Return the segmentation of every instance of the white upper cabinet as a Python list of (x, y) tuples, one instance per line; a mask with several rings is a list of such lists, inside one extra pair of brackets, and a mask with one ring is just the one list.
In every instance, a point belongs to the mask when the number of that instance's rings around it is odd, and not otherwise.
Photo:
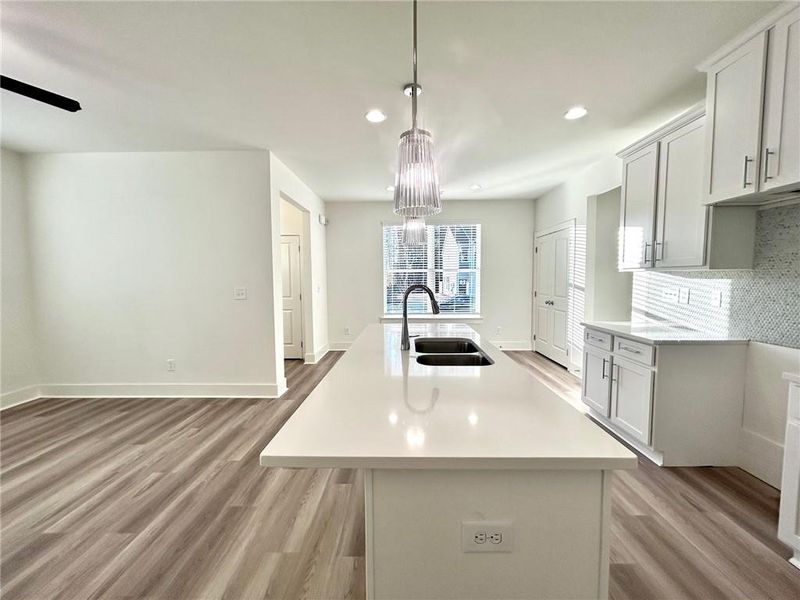
[(733, 41), (698, 68), (707, 73), (707, 131), (704, 188), (705, 203), (761, 203), (800, 189), (800, 59), (800, 8), (788, 3), (779, 7), (745, 33), (739, 42)]
[(706, 183), (707, 202), (714, 202), (742, 196), (756, 190), (761, 126), (761, 102), (763, 85), (766, 36), (761, 34), (742, 46), (712, 67), (708, 74), (707, 97), (709, 121), (707, 144)]
[(642, 268), (653, 264), (653, 238), (658, 165), (658, 142), (654, 142), (623, 158), (622, 199), (621, 197), (620, 230), (621, 234), (620, 245), (621, 252), (620, 263), (621, 268), (628, 269)]
[(703, 267), (706, 255), (707, 209), (703, 192), (703, 165), (705, 146), (705, 126), (704, 107), (702, 103), (691, 108), (649, 135), (618, 153), (623, 160), (622, 194), (620, 212), (620, 269)]
[(655, 246), (654, 253), (655, 267), (698, 267), (703, 265), (705, 260), (706, 208), (702, 191), (705, 133), (704, 129), (705, 117), (701, 116), (663, 137), (660, 143)]
[(768, 34), (767, 63), (765, 90), (761, 179), (761, 190), (776, 190), (795, 185), (800, 181), (800, 9), (796, 9), (778, 21)]

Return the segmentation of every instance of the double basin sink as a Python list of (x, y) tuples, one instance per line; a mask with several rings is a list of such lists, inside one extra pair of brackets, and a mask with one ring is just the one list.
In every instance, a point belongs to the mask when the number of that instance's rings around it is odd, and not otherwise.
[(493, 360), (487, 355), (471, 340), (467, 338), (456, 338), (440, 337), (434, 338), (426, 337), (414, 339), (414, 349), (419, 355), (416, 359), (417, 363), (429, 366), (488, 366), (494, 364)]

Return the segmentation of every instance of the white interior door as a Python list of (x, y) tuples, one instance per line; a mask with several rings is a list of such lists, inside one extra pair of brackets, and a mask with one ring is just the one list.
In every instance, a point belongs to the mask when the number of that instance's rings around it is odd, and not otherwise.
[(283, 235), (281, 247), (283, 306), (284, 357), (288, 359), (297, 358), (303, 358), (302, 329), (302, 304), (300, 266), (300, 238), (296, 235)]
[(555, 232), (536, 237), (535, 249), (536, 281), (535, 299), (536, 329), (535, 350), (564, 366), (568, 366), (569, 328), (569, 279), (571, 250), (570, 243), (572, 227), (568, 226)]

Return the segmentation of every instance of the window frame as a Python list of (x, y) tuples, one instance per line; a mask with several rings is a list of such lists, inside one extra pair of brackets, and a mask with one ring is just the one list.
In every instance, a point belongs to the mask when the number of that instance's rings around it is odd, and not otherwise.
[(428, 223), (427, 265), (433, 265), (426, 269), (387, 269), (385, 238), (385, 231), (386, 227), (397, 228), (402, 228), (402, 223), (394, 222), (381, 222), (381, 231), (382, 286), (381, 287), (383, 320), (402, 319), (402, 310), (394, 312), (388, 312), (386, 288), (387, 275), (391, 273), (420, 273), (425, 274), (425, 283), (433, 290), (439, 300), (441, 295), (435, 293), (435, 279), (437, 273), (450, 273), (454, 271), (435, 268), (435, 233), (430, 228), (461, 226), (468, 226), (476, 228), (476, 235), (475, 268), (458, 268), (455, 273), (474, 273), (477, 290), (473, 297), (475, 310), (470, 312), (443, 311), (438, 314), (434, 314), (428, 311), (421, 312), (412, 310), (409, 306), (409, 319), (471, 320), (481, 319), (482, 300), (481, 296), (482, 246), (483, 224), (477, 220), (454, 220)]

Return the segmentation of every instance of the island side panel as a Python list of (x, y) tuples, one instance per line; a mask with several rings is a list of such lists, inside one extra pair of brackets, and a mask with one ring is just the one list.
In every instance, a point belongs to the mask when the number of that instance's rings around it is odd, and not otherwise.
[(364, 469), (364, 476), (365, 514), (365, 562), (366, 584), (366, 596), (367, 600), (371, 600), (375, 598), (374, 589), (374, 577), (373, 573), (374, 567), (373, 551), (374, 547), (373, 526), (373, 469)]
[[(610, 472), (581, 470), (558, 471), (397, 470), (375, 469), (367, 479), (367, 598), (383, 599), (396, 598), (606, 598), (608, 591), (608, 520), (610, 516)], [(514, 537), (513, 551), (509, 553), (466, 553), (462, 551), (461, 522), (482, 521), (513, 521)]]

